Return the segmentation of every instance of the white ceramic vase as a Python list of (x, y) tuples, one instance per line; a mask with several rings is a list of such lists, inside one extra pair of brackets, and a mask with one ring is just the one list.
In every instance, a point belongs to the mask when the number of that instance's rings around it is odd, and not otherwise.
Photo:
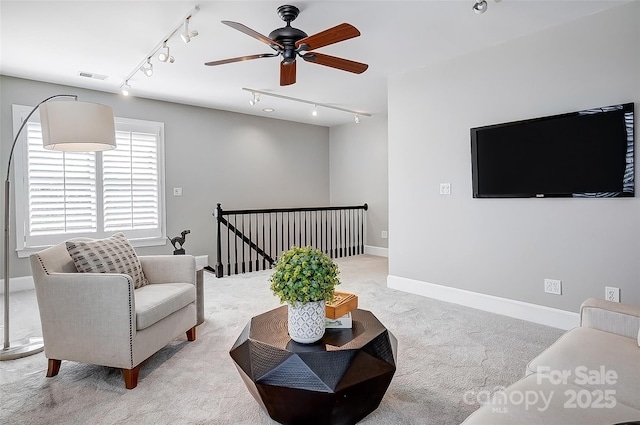
[(289, 335), (293, 341), (300, 343), (307, 344), (313, 343), (320, 340), (323, 336), (325, 332), (325, 320), (326, 316), (325, 301), (321, 300), (304, 304), (297, 302), (294, 304), (289, 303), (288, 308), (288, 329)]

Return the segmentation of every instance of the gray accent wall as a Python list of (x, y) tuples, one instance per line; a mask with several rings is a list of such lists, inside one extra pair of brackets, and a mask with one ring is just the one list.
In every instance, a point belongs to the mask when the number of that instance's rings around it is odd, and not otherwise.
[[(184, 246), (188, 254), (209, 256), (209, 265), (215, 264), (215, 220), (211, 213), (219, 201), (225, 209), (315, 206), (330, 204), (329, 128), (216, 110), (56, 85), (4, 76), (0, 76), (1, 161), (3, 182), (5, 177), (9, 149), (12, 141), (11, 104), (34, 105), (52, 94), (78, 94), (79, 100), (107, 104), (113, 108), (115, 116), (164, 122), (165, 136), (165, 193), (168, 237), (179, 236), (182, 230), (191, 229)], [(11, 254), (11, 277), (31, 275), (27, 259), (20, 259)], [(135, 249), (141, 254), (171, 254), (174, 248), (168, 241), (165, 246)], [(183, 197), (173, 197), (173, 187), (183, 187)], [(15, 250), (15, 237), (12, 235), (11, 250)], [(1, 190), (4, 211), (4, 185)]]
[[(590, 297), (604, 298), (605, 285), (619, 287), (622, 302), (640, 305), (640, 182), (636, 181), (636, 198), (622, 199), (472, 199), (470, 128), (626, 102), (636, 102), (636, 153), (640, 142), (638, 135), (640, 98), (640, 2), (631, 2), (613, 9), (423, 69), (391, 77), (389, 81), (389, 261), (390, 275), (576, 312), (581, 302)], [(562, 279), (562, 296), (544, 294), (542, 285), (545, 278)], [(439, 195), (439, 183), (451, 183), (451, 196)], [(636, 180), (639, 174), (636, 154)]]
[(388, 231), (388, 173), (387, 116), (374, 116), (369, 118), (362, 117), (359, 124), (354, 123), (331, 127), (330, 132), (330, 196), (332, 205), (359, 205), (367, 203), (369, 208), (366, 214), (366, 236), (365, 245), (383, 248), (388, 248), (388, 239), (381, 238), (381, 231)]

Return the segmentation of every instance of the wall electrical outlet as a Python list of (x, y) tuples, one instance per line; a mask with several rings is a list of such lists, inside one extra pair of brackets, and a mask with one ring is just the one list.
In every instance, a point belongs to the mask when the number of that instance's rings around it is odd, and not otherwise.
[(182, 196), (182, 187), (174, 187), (173, 190), (173, 196)]
[(553, 279), (544, 279), (544, 292), (557, 295), (561, 295), (562, 293), (562, 284), (561, 280)]
[(382, 231), (381, 232), (381, 238), (383, 239), (387, 239), (388, 237), (388, 232), (384, 230)]
[(605, 287), (605, 299), (609, 301), (616, 302), (620, 302), (620, 289), (616, 287)]

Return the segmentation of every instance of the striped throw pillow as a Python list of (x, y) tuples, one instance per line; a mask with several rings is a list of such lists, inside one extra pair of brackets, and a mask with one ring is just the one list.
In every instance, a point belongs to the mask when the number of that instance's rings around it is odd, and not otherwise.
[(108, 238), (85, 241), (66, 241), (66, 247), (68, 252), (73, 260), (78, 272), (93, 273), (119, 273), (128, 274), (132, 279), (134, 284), (134, 288), (139, 288), (149, 283), (145, 277), (139, 260), (132, 246), (124, 234), (120, 232), (115, 234)]

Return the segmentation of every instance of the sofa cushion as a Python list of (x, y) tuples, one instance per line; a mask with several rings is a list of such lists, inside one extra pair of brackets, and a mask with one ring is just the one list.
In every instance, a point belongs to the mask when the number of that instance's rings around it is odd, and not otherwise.
[[(614, 390), (617, 400), (640, 410), (640, 349), (634, 339), (591, 328), (579, 327), (566, 333), (527, 365), (527, 373), (557, 374), (562, 373), (568, 374), (566, 381), (589, 390), (606, 389)], [(610, 379), (612, 373), (615, 373), (615, 378)]]
[(196, 298), (196, 286), (190, 283), (165, 283), (161, 284), (150, 284), (135, 290), (136, 329), (141, 330), (147, 328), (166, 317), (191, 303), (195, 302)]
[[(479, 397), (483, 406), (467, 418), (461, 425), (611, 425), (636, 420), (640, 417), (640, 411), (612, 398), (603, 398), (569, 382), (565, 384), (555, 384), (536, 374), (532, 374), (518, 381), (503, 391), (496, 392), (490, 401), (485, 403), (485, 397)], [(465, 401), (469, 402), (473, 400), (473, 394), (465, 396)]]
[(117, 233), (112, 236), (104, 239), (86, 240), (72, 240), (66, 242), (66, 248), (74, 263), (78, 272), (95, 273), (117, 273), (128, 274), (133, 280), (134, 288), (139, 288), (149, 283), (145, 277), (139, 260), (133, 248), (123, 233)]

